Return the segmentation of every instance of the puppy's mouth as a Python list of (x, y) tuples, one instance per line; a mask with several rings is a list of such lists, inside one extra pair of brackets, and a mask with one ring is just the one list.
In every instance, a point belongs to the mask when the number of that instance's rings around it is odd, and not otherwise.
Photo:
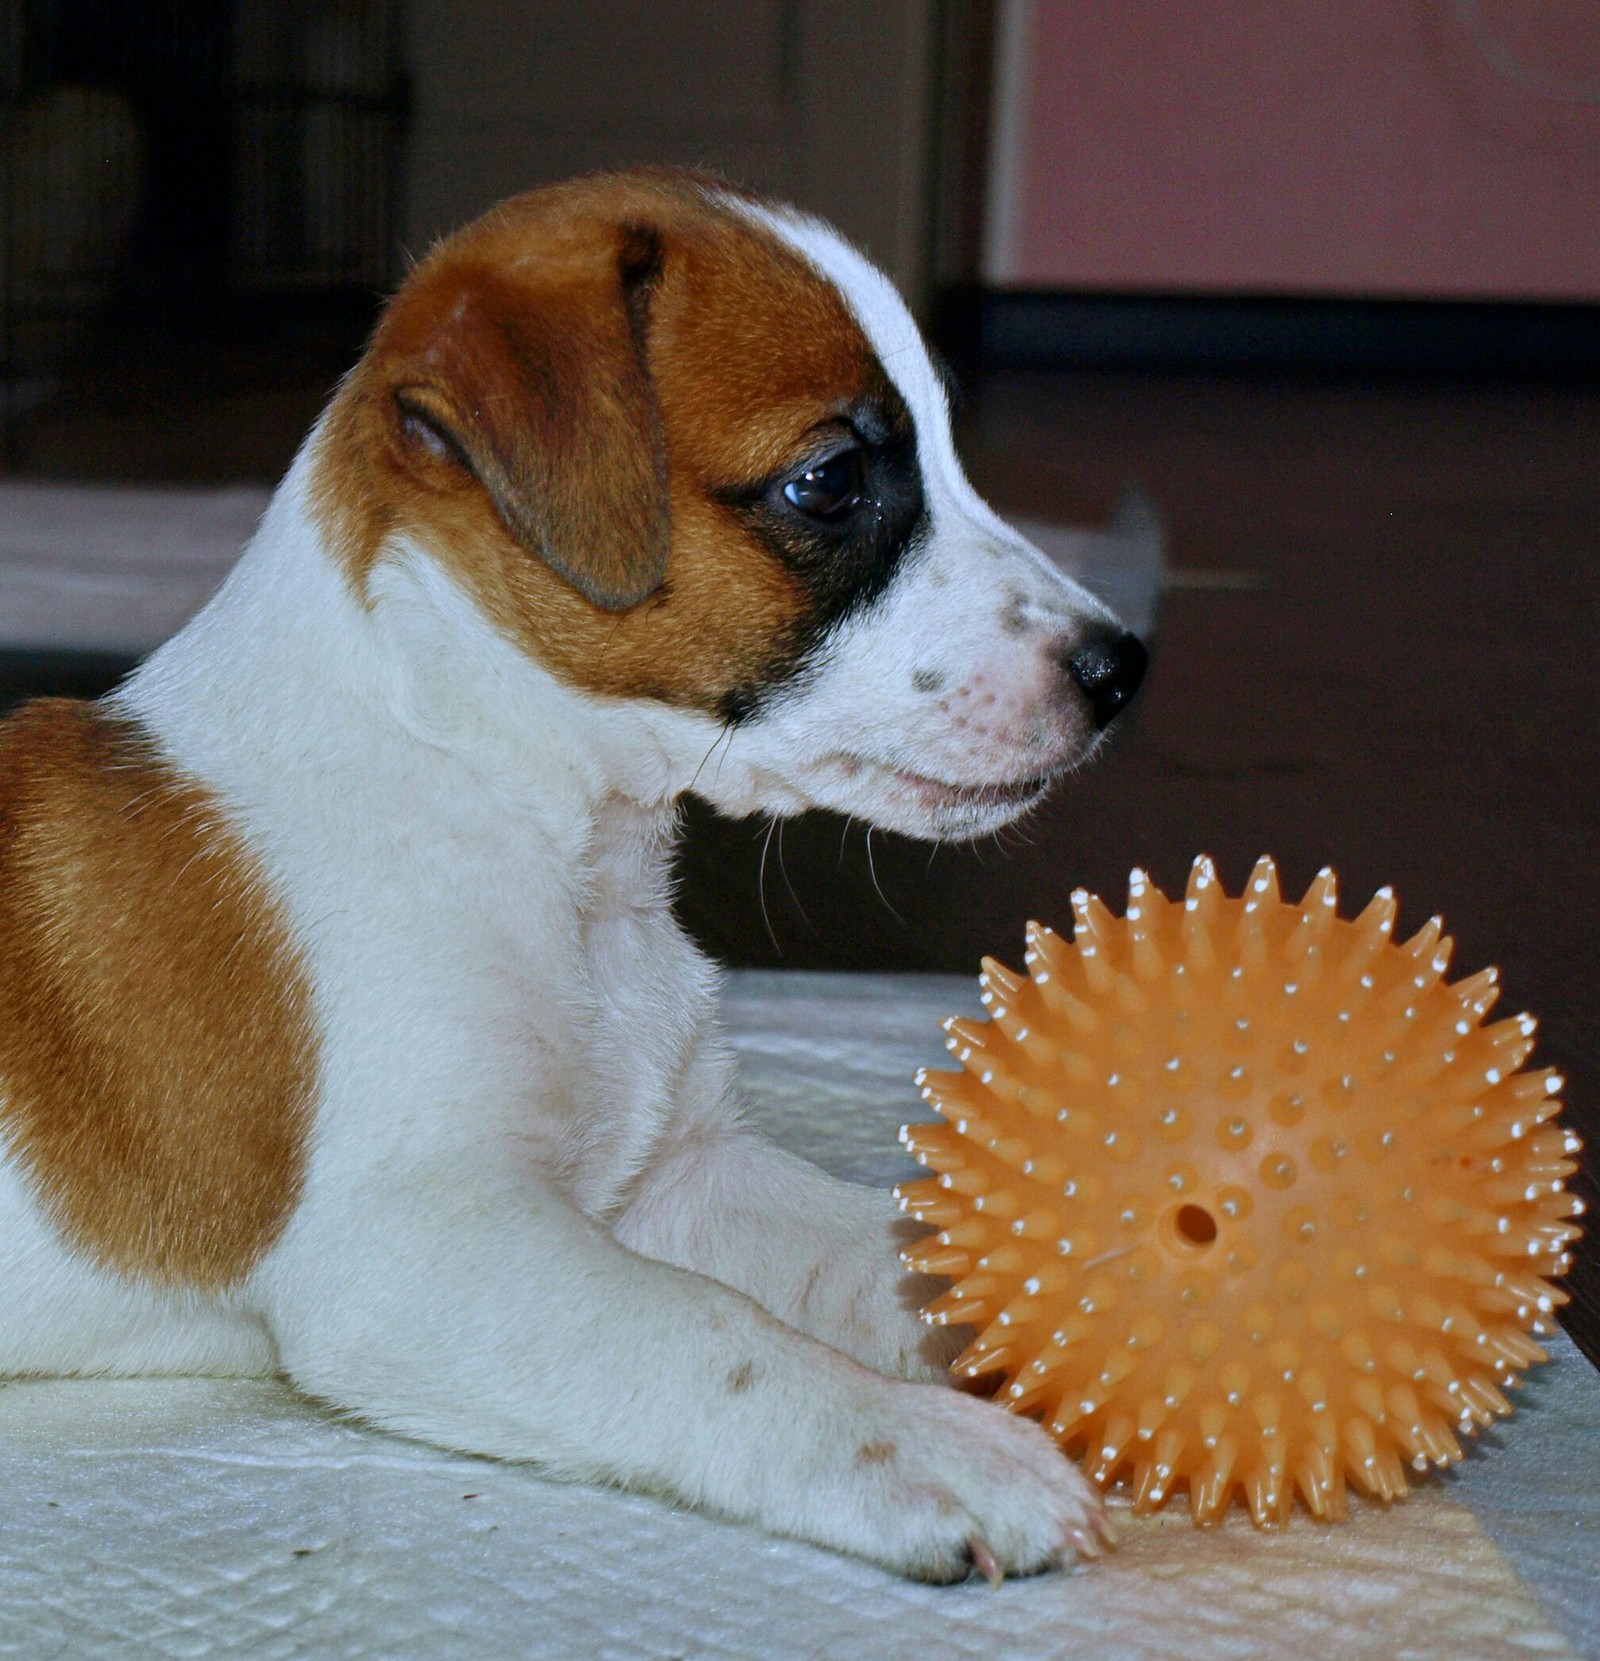
[(1053, 781), (1055, 774), (1034, 774), (1018, 778), (959, 783), (848, 752), (836, 752), (812, 772), (817, 804), (866, 818), (882, 827), (916, 836), (961, 839), (983, 834), (1015, 819), (1041, 800)]
[(999, 810), (1018, 813), (1043, 796), (1052, 782), (1051, 776), (1042, 775), (1009, 782), (972, 785), (957, 785), (910, 771), (894, 770), (891, 775), (894, 781), (914, 796), (919, 803), (931, 809)]

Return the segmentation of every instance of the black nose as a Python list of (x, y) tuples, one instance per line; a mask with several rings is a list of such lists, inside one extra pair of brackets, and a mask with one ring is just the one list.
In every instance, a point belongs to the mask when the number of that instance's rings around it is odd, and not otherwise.
[(1132, 633), (1106, 630), (1089, 634), (1065, 661), (1067, 670), (1088, 698), (1096, 727), (1101, 730), (1110, 724), (1134, 695), (1143, 680), (1149, 657), (1141, 641)]

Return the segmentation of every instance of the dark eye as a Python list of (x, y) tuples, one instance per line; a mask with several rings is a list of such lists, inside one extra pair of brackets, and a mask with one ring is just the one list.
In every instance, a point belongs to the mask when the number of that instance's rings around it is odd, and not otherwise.
[(837, 454), (808, 468), (784, 484), (783, 495), (789, 504), (808, 517), (826, 522), (840, 521), (857, 506), (861, 497), (863, 482), (863, 459), (860, 451), (852, 449)]

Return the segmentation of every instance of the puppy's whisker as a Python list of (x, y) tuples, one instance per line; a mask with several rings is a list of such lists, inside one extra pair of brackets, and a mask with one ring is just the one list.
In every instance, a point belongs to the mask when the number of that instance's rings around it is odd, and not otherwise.
[(903, 927), (905, 923), (905, 919), (888, 899), (880, 884), (876, 873), (872, 847), (872, 840), (874, 827), (869, 824), (866, 831), (865, 842), (866, 857), (871, 881), (878, 898), (893, 918)]
[[(765, 871), (767, 858), (774, 831), (781, 821), (775, 816), (770, 815), (758, 869), (758, 894), (761, 914), (766, 932), (778, 957), (785, 955), (772, 926), (765, 895)], [(782, 863), (780, 849), (780, 869)]]
[(783, 837), (784, 821), (780, 818), (776, 821), (778, 828), (778, 856), (780, 872), (791, 900), (809, 931), (813, 934), (817, 932), (789, 877), (786, 866)]
[[(722, 753), (718, 760), (713, 782), (714, 786), (720, 782), (721, 770), (723, 765), (731, 751), (732, 744), (737, 730), (731, 725), (725, 728), (725, 736), (727, 741)], [(780, 865), (781, 863), (781, 829), (780, 831)], [(717, 746), (713, 743), (713, 752)]]
[(724, 728), (716, 735), (696, 769), (686, 789), (686, 793), (692, 793), (704, 768), (725, 736), (731, 736), (731, 728)]

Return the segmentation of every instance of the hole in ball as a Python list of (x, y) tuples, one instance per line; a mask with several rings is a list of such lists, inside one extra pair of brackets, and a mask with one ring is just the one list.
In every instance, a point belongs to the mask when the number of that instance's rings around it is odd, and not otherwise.
[(1214, 1242), (1218, 1233), (1217, 1223), (1212, 1214), (1202, 1206), (1190, 1203), (1179, 1206), (1173, 1216), (1173, 1228), (1179, 1239), (1194, 1247), (1205, 1247)]

